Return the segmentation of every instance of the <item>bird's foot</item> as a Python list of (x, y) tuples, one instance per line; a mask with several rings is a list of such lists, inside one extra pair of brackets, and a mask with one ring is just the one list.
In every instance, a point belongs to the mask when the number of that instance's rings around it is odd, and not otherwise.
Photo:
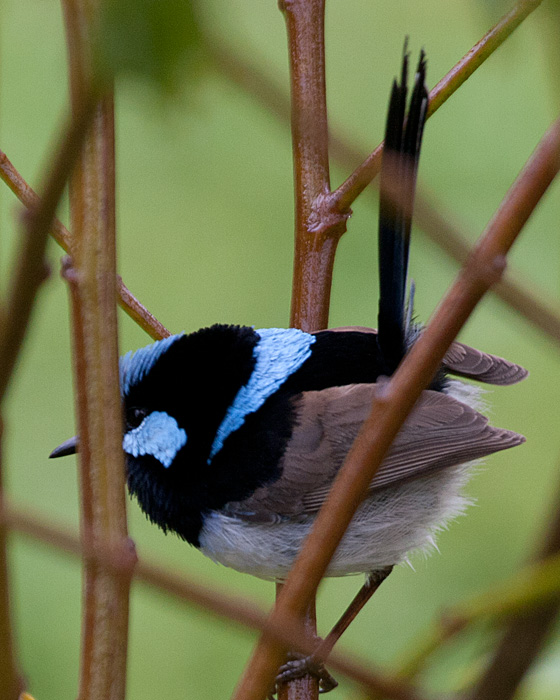
[(329, 692), (338, 686), (336, 679), (328, 672), (323, 663), (312, 656), (306, 656), (292, 651), (288, 656), (288, 660), (280, 668), (275, 683), (275, 692), (277, 691), (279, 684), (286, 683), (306, 675), (310, 675), (318, 679), (319, 685), (319, 693), (325, 693)]

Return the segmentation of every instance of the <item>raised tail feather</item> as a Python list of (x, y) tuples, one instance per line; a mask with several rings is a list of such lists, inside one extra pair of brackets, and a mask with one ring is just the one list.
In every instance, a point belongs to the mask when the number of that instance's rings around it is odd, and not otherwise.
[(421, 53), (407, 117), (406, 114), (408, 59), (405, 47), (400, 85), (394, 80), (387, 120), (380, 186), (379, 244), (379, 271), (380, 289), (378, 322), (379, 344), (385, 366), (384, 370), (388, 375), (392, 374), (404, 356), (406, 349), (405, 301), (412, 213), (417, 172), (422, 136), (427, 113), (428, 95), (425, 83), (426, 62), (424, 52)]

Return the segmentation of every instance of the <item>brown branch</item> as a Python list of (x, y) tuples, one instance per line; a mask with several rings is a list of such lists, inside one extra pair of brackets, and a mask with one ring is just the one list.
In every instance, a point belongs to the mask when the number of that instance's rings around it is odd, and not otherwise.
[[(0, 403), (6, 392), (26, 333), (35, 300), (40, 286), (47, 274), (45, 255), (48, 234), (67, 180), (72, 171), (93, 116), (95, 99), (89, 95), (84, 98), (69, 125), (64, 129), (55, 153), (49, 160), (50, 166), (42, 200), (31, 207), (24, 224), (15, 270), (10, 279), (7, 303), (0, 316)], [(10, 623), (8, 577), (6, 554), (6, 527), (0, 527), (0, 676), (2, 683), (0, 690), (1, 696), (11, 700), (24, 688), (15, 665)], [(2, 500), (2, 492), (0, 483), (0, 507)]]
[(136, 298), (124, 283), (119, 275), (117, 275), (117, 291), (118, 297), (117, 301), (131, 319), (135, 322), (149, 335), (155, 340), (158, 340), (169, 336), (170, 332), (140, 301)]
[(280, 7), (286, 18), (290, 59), (292, 144), (294, 163), (295, 198), (295, 248), (290, 325), (309, 331), (327, 327), (334, 256), (338, 241), (345, 229), (346, 215), (325, 216), (319, 211), (322, 199), (330, 192), (328, 153), (328, 134), (325, 83), (324, 27), (324, 12), (325, 0), (280, 0)]
[[(8, 529), (4, 523), (0, 522), (0, 700), (15, 700), (24, 689), (24, 683), (16, 665), (12, 630), (7, 551), (7, 541)], [(0, 511), (4, 500), (3, 494), (2, 461), (3, 423), (0, 416)]]
[[(278, 0), (286, 22), (290, 64), (291, 125), (295, 196), (295, 240), (290, 319), (290, 325), (307, 331), (326, 328), (328, 320), (334, 258), (338, 241), (345, 229), (345, 217), (338, 217), (338, 221), (328, 221), (316, 213), (317, 202), (330, 191), (326, 91), (324, 26), (325, 14), (325, 0)], [(281, 686), (278, 693), (279, 700), (318, 700), (319, 685), (309, 674)], [(309, 600), (307, 606), (307, 626), (313, 633), (316, 629), (315, 600)]]
[(75, 112), (70, 124), (63, 129), (62, 136), (54, 154), (47, 159), (51, 163), (43, 195), (39, 205), (31, 210), (25, 221), (19, 248), (16, 258), (16, 268), (11, 277), (7, 303), (0, 317), (0, 402), (4, 396), (16, 362), (27, 328), (38, 289), (48, 273), (45, 258), (46, 243), (53, 220), (68, 177), (72, 170), (93, 115), (94, 99), (89, 95), (82, 103), (79, 111)]
[[(257, 100), (284, 123), (289, 119), (290, 109), (289, 100), (276, 85), (255, 66), (244, 61), (221, 40), (212, 41), (212, 37), (207, 37), (208, 49), (217, 67), (228, 79)], [(522, 275), (516, 271), (510, 270), (506, 275), (491, 291), (556, 343), (560, 343), (560, 312), (541, 301), (540, 296), (532, 291), (527, 284), (520, 282)], [(456, 224), (451, 224), (452, 217), (424, 191), (420, 190), (416, 195), (415, 206), (415, 224), (450, 257), (462, 265), (468, 257), (471, 247), (468, 237), (461, 232)], [(360, 160), (360, 153), (354, 146), (335, 134), (330, 136), (329, 143), (330, 155), (347, 168)], [(452, 72), (440, 81), (440, 85), (450, 80)], [(373, 191), (368, 189), (367, 194), (373, 197)]]
[[(428, 117), (435, 113), (445, 102), (501, 44), (505, 41), (524, 19), (540, 5), (543, 0), (520, 0), (509, 13), (504, 16), (439, 82), (430, 93)], [(330, 211), (346, 212), (358, 196), (377, 175), (380, 169), (383, 146), (382, 141), (366, 159), (347, 179), (340, 187), (329, 196), (329, 207)]]
[[(472, 700), (512, 700), (520, 684), (544, 645), (560, 611), (560, 598), (556, 599), (520, 615), (511, 622), (500, 643), (492, 661), (477, 683), (472, 695)], [(536, 557), (537, 560), (544, 560), (560, 552), (560, 491), (555, 502), (550, 522)]]
[[(128, 638), (129, 593), (135, 556), (127, 535), (124, 456), (122, 450), (122, 411), (119, 386), (116, 291), (114, 106), (112, 94), (107, 94), (96, 106), (95, 117), (71, 181), (70, 206), (73, 235), (71, 241), (71, 261), (65, 260), (64, 274), (69, 283), (73, 325), (73, 350), (77, 409), (80, 438), (79, 464), (80, 468), (81, 537), (88, 547), (105, 545), (120, 553), (126, 565), (118, 572), (110, 570), (91, 559), (84, 560), (84, 572), (79, 700), (121, 700), (125, 696)], [(70, 93), (73, 110), (79, 111), (82, 100), (93, 81), (93, 38), (98, 19), (99, 0), (63, 0), (69, 58)]]
[[(317, 698), (319, 694), (319, 683), (317, 678), (309, 674), (293, 680), (288, 683), (282, 683), (278, 684), (277, 693), (277, 700), (308, 700), (308, 698)], [(311, 639), (315, 638), (317, 632), (316, 601), (313, 599), (307, 610), (302, 624), (306, 630)], [(283, 586), (282, 582), (276, 581), (276, 596), (278, 597)], [(310, 655), (314, 654), (316, 650), (316, 642)]]
[[(296, 650), (311, 655), (316, 649), (317, 643), (315, 638), (309, 635), (297, 619), (288, 620), (280, 626), (271, 621), (267, 614), (251, 601), (213, 591), (203, 583), (196, 583), (145, 559), (140, 559), (134, 568), (133, 575), (135, 580), (195, 606), (214, 616), (225, 617), (234, 623), (262, 632)], [(130, 558), (136, 557), (132, 543), (127, 550), (113, 549), (101, 543), (97, 546), (82, 542), (70, 531), (32, 513), (4, 504), (0, 509), (0, 524), (13, 531), (32, 538), (69, 554), (96, 561), (102, 566), (119, 574), (130, 571)], [(365, 689), (393, 700), (423, 700), (410, 685), (373, 670), (369, 662), (359, 662), (345, 654), (335, 653), (329, 657), (329, 665), (362, 685)]]
[[(64, 273), (71, 290), (74, 345), (75, 380), (77, 391), (77, 408), (80, 439), (80, 481), (82, 538), (91, 548), (103, 542), (113, 546), (129, 564), (128, 569), (116, 575), (89, 558), (84, 561), (84, 586), (81, 663), (79, 700), (117, 699), (124, 697), (126, 670), (128, 628), (128, 601), (130, 577), (134, 562), (127, 539), (121, 426), (122, 422), (118, 382), (115, 309), (110, 313), (110, 305), (114, 298), (114, 284), (107, 283), (114, 278), (114, 258), (104, 271), (103, 259), (108, 249), (102, 243), (96, 252), (92, 247), (97, 235), (102, 239), (111, 225), (103, 221), (101, 230), (96, 231), (97, 217), (104, 218), (101, 211), (92, 212), (96, 199), (102, 208), (106, 191), (89, 190), (96, 195), (80, 211), (75, 192), (86, 189), (85, 182), (76, 184), (71, 200), (76, 212), (74, 216), (76, 268), (71, 268), (69, 258), (65, 262)], [(112, 106), (110, 102), (103, 106), (96, 119), (97, 136), (107, 128), (108, 111)], [(81, 216), (90, 221), (83, 237), (76, 219)], [(86, 179), (99, 174), (90, 164), (87, 169)], [(93, 155), (90, 147), (88, 159)], [(107, 337), (112, 330), (113, 338)]]
[[(440, 365), (446, 351), (487, 289), (498, 280), (505, 267), (505, 257), (520, 231), (560, 168), (560, 118), (548, 131), (514, 183), (472, 254), (423, 333), (394, 374), (380, 392), (323, 506), (287, 580), (271, 618), (280, 623), (285, 614), (300, 617), (304, 614), (306, 606), (315, 594), (321, 578), (342, 537), (400, 427), (422, 391), (429, 383)], [(235, 696), (236, 700), (260, 700), (270, 686), (284, 653), (284, 648), (265, 639), (261, 639)]]
[[(134, 321), (154, 339), (156, 340), (169, 336), (169, 332), (141, 303), (130, 291), (117, 275), (117, 285), (118, 303), (130, 317)], [(0, 177), (26, 208), (33, 209), (39, 205), (39, 197), (23, 178), (5, 154), (0, 150)], [(61, 222), (55, 218), (52, 223), (50, 234), (55, 240), (66, 252), (70, 252), (71, 234)]]

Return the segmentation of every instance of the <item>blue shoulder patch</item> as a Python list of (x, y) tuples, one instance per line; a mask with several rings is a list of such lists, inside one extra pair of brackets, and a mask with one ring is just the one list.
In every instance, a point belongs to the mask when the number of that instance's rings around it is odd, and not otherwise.
[(217, 431), (212, 446), (208, 463), (219, 452), (228, 436), (243, 425), (246, 416), (257, 411), (264, 403), (292, 374), (298, 370), (311, 354), (311, 345), (317, 340), (314, 336), (297, 329), (281, 329), (271, 328), (255, 330), (261, 338), (254, 349), (255, 367), (246, 385), (239, 390)]
[(136, 428), (126, 433), (123, 439), (123, 450), (132, 456), (150, 455), (156, 458), (166, 469), (171, 465), (177, 453), (187, 443), (187, 435), (184, 429), (180, 428), (176, 420), (165, 412), (155, 411), (144, 418), (143, 422)]
[(122, 396), (126, 396), (132, 386), (136, 385), (149, 371), (154, 365), (159, 358), (173, 343), (185, 334), (176, 334), (155, 342), (145, 347), (135, 351), (130, 351), (120, 358), (119, 363), (120, 384)]

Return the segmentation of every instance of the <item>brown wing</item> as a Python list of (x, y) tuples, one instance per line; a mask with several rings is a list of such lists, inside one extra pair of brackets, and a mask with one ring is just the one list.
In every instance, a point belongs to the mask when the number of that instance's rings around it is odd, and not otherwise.
[[(528, 371), (519, 365), (498, 356), (486, 353), (456, 341), (452, 343), (443, 360), (443, 367), (450, 373), (494, 385), (510, 385), (520, 382), (528, 375)], [(334, 332), (346, 332), (350, 331), (377, 334), (377, 330), (365, 327), (356, 326), (354, 327), (344, 327), (329, 329)]]
[(488, 354), (459, 342), (454, 342), (449, 349), (444, 358), (444, 367), (449, 371), (455, 374), (475, 379), (482, 382), (497, 385), (509, 385), (514, 384), (522, 380), (528, 375), (528, 371), (522, 367), (503, 358)]
[[(331, 388), (316, 392), (305, 392), (298, 397), (298, 424), (287, 447), (282, 463), (283, 471), (282, 477), (270, 486), (262, 487), (242, 503), (232, 504), (229, 509), (252, 520), (274, 520), (280, 515), (299, 515), (316, 512), (328, 494), (333, 480), (370, 409), (378, 386), (374, 384), (360, 384)], [(432, 391), (424, 391), (394, 442), (371, 486), (372, 490), (380, 489), (398, 482), (421, 477), (436, 470), (478, 458), (523, 443), (525, 438), (515, 433), (489, 426), (486, 418), (471, 408), (447, 395)]]

